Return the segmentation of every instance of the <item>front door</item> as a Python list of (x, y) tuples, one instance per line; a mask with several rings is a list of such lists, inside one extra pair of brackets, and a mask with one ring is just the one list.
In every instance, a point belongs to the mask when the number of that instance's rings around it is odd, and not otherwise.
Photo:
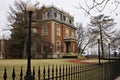
[(66, 46), (66, 53), (69, 53), (69, 50), (70, 42), (65, 42)]

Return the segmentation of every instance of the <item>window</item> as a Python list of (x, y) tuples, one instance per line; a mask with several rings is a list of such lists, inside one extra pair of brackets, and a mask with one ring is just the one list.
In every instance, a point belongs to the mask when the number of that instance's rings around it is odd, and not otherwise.
[(42, 19), (45, 19), (46, 18), (46, 14), (43, 13), (42, 15)]
[(60, 52), (60, 40), (57, 40), (56, 45), (57, 52)]
[(61, 26), (57, 25), (57, 36), (60, 36), (60, 27)]
[(36, 33), (37, 32), (36, 28), (32, 28), (32, 33)]
[(35, 52), (35, 47), (36, 47), (34, 42), (33, 44), (32, 42), (31, 48), (31, 52)]
[(57, 18), (57, 14), (58, 13), (54, 12), (54, 17)]
[(44, 53), (43, 46), (41, 46), (41, 53)]
[(63, 15), (63, 20), (66, 21), (66, 17), (64, 16)]
[(60, 14), (60, 19), (62, 22), (62, 14)]
[(47, 12), (47, 16), (48, 18), (52, 18), (52, 11), (50, 10)]
[(47, 16), (49, 19), (50, 15), (50, 12), (47, 12)]
[(47, 27), (43, 27), (42, 30), (42, 34), (43, 36), (48, 35), (48, 31)]
[(70, 19), (69, 21), (70, 25), (72, 23)]
[(74, 37), (74, 32), (72, 30), (72, 37)]
[(70, 29), (66, 28), (66, 37), (70, 36), (69, 35), (69, 30)]

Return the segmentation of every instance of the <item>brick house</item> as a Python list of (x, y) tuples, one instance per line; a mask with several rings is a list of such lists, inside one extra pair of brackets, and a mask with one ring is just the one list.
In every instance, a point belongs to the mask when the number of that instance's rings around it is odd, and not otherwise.
[[(34, 32), (41, 35), (42, 36), (44, 36), (46, 40), (47, 40), (51, 43), (49, 47), (49, 51), (51, 51), (52, 58), (53, 57), (55, 57), (65, 55), (69, 55), (71, 53), (77, 53), (77, 43), (76, 32), (76, 28), (74, 26), (74, 18), (69, 14), (64, 11), (52, 6), (48, 7), (43, 6), (43, 7), (40, 8), (40, 10), (38, 10), (37, 14), (34, 14), (35, 18), (36, 18), (34, 22), (32, 24), (33, 30), (32, 28), (33, 32)], [(38, 56), (42, 53), (46, 53), (43, 51), (46, 51), (44, 45), (40, 45), (38, 48), (37, 43), (33, 42), (35, 46), (32, 48), (35, 50), (33, 50), (36, 56), (36, 57), (40, 57)], [(39, 28), (40, 27), (42, 28)], [(48, 48), (47, 49), (48, 51)], [(48, 55), (49, 57), (49, 54)]]
[[(60, 57), (64, 55), (70, 55), (70, 53), (77, 53), (78, 50), (77, 45), (76, 29), (74, 25), (74, 18), (69, 14), (64, 11), (57, 8), (53, 6), (47, 7), (44, 6), (36, 10), (36, 11), (37, 12), (33, 13), (32, 20), (32, 46), (31, 50), (32, 52), (32, 56), (35, 58), (48, 58), (53, 57), (55, 58)], [(10, 52), (8, 51), (6, 46), (5, 47), (5, 49), (4, 56), (12, 58), (23, 58), (27, 56), (26, 51), (26, 47), (24, 44), (24, 51), (20, 50), (19, 50), (16, 52)], [(25, 19), (27, 20), (26, 13), (18, 13), (17, 15), (16, 13), (17, 19), (18, 20), (14, 23), (18, 23), (20, 22), (21, 24), (24, 23)], [(11, 42), (17, 42), (13, 40), (12, 39), (8, 41), (4, 42), (6, 43), (5, 45), (7, 45), (7, 42), (10, 44), (11, 40), (13, 41)], [(15, 28), (16, 28), (15, 26), (14, 29), (11, 30), (13, 34), (15, 32)], [(34, 35), (35, 34), (39, 35), (39, 40), (38, 37)], [(25, 16), (24, 20), (23, 18), (22, 20), (21, 16), (23, 17)], [(9, 46), (12, 48), (14, 48), (14, 45), (13, 47)], [(27, 26), (27, 24), (24, 25)], [(16, 51), (15, 48), (14, 50)], [(22, 35), (21, 33), (20, 35)]]

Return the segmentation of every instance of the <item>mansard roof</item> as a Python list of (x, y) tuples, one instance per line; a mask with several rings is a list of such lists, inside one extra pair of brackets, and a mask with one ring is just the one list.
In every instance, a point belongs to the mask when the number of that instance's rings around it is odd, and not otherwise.
[[(55, 13), (55, 12), (59, 14), (59, 16), (61, 15), (64, 16), (62, 18), (64, 17), (67, 18), (67, 20), (60, 20), (60, 19), (57, 19), (53, 17), (48, 19), (48, 18), (47, 19), (44, 19), (44, 20), (47, 20), (48, 21), (48, 20), (53, 20), (62, 23), (62, 24), (65, 24), (75, 29), (76, 29), (74, 25), (74, 19), (73, 16), (71, 16), (68, 12), (62, 10), (62, 9), (60, 9), (52, 5), (52, 6), (42, 6), (39, 11), (41, 14), (43, 14), (43, 15), (46, 14), (46, 12), (47, 12), (49, 11), (52, 10), (52, 13), (54, 12)], [(43, 21), (43, 18), (42, 21)], [(61, 18), (59, 17), (59, 18)], [(53, 16), (53, 15), (52, 16)]]

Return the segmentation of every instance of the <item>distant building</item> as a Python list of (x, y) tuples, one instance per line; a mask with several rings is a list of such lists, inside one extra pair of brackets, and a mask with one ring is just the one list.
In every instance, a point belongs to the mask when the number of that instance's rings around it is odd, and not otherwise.
[[(65, 55), (69, 55), (71, 53), (77, 53), (77, 43), (76, 32), (76, 28), (74, 26), (74, 18), (72, 16), (65, 12), (64, 11), (52, 6), (51, 7), (47, 7), (43, 6), (38, 12), (38, 14), (36, 16), (37, 22), (33, 22), (33, 27), (35, 26), (37, 27), (35, 29), (34, 27), (34, 32), (41, 34), (41, 35), (46, 37), (46, 39), (47, 39), (53, 44), (50, 47), (53, 58), (54, 57)], [(34, 53), (36, 53), (36, 57), (40, 55), (40, 53), (44, 53), (45, 47), (41, 45), (40, 47), (34, 46), (36, 48), (34, 48), (36, 52)], [(36, 26), (37, 25), (41, 25), (40, 26)], [(37, 28), (40, 27), (42, 28)]]

